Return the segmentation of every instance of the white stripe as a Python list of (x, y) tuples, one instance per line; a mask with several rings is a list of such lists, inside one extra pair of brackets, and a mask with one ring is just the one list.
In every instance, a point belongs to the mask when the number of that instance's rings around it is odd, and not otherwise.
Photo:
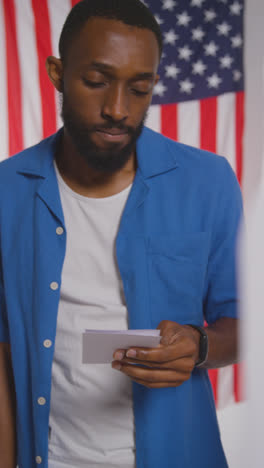
[(38, 65), (38, 58), (36, 44), (36, 40), (34, 19), (31, 2), (30, 0), (15, 0), (15, 8), (19, 62), (21, 75), (22, 97), (22, 123), (24, 142), (24, 146), (27, 147), (37, 143), (42, 139), (42, 112), (40, 94), (39, 74)]
[(234, 403), (234, 366), (228, 366), (223, 368), (218, 369), (218, 384), (217, 393), (218, 397), (217, 406), (219, 410), (229, 405)]
[(160, 105), (151, 105), (148, 112), (148, 116), (146, 122), (146, 126), (157, 132), (161, 132), (161, 112)]
[[(71, 8), (71, 4), (70, 0), (64, 0), (63, 2), (60, 0), (48, 0), (48, 7), (50, 20), (51, 30), (51, 38), (53, 54), (57, 57), (59, 57), (59, 53), (58, 48), (59, 40), (62, 28), (68, 14)], [(60, 128), (63, 124), (60, 115), (60, 109), (59, 94), (60, 93), (56, 92), (56, 112), (57, 128)]]
[(196, 147), (200, 148), (200, 101), (191, 101), (187, 102), (178, 104), (178, 141), (182, 143), (190, 145)]
[(60, 0), (48, 0), (48, 7), (50, 20), (51, 30), (51, 38), (53, 54), (57, 57), (59, 57), (59, 53), (58, 48), (59, 40), (62, 28), (68, 14), (71, 8), (71, 4), (70, 0), (64, 0), (63, 2)]
[(235, 120), (235, 108), (236, 104), (235, 99), (235, 93), (228, 93), (218, 97), (217, 116), (217, 135), (216, 150), (218, 154), (225, 156), (231, 165), (234, 171), (236, 171), (236, 155)]
[[(217, 114), (216, 137), (216, 151), (217, 153), (226, 157), (231, 165), (234, 171), (236, 170), (236, 160), (235, 137), (235, 93), (227, 93), (217, 98)], [(218, 408), (220, 409), (225, 407), (234, 403), (234, 369), (232, 365), (218, 370), (219, 374), (218, 381)]]
[(9, 154), (9, 140), (8, 115), (8, 97), (6, 69), (6, 51), (5, 30), (4, 19), (3, 2), (0, 2), (0, 64), (1, 68), (0, 77), (0, 160), (5, 159)]

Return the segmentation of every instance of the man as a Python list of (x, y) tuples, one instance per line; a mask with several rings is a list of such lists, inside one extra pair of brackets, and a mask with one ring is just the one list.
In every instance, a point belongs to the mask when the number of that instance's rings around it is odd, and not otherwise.
[[(146, 468), (222, 468), (227, 466), (221, 443), (207, 368), (224, 366), (235, 362), (237, 357), (237, 325), (235, 271), (235, 243), (241, 210), (241, 196), (235, 176), (225, 159), (171, 141), (145, 128), (144, 123), (155, 83), (162, 49), (162, 39), (158, 24), (148, 9), (137, 0), (84, 0), (72, 10), (64, 25), (59, 44), (60, 58), (48, 57), (47, 64), (48, 76), (62, 96), (62, 114), (64, 126), (57, 134), (1, 164), (0, 169), (1, 264), (2, 268), (0, 339), (2, 343), (1, 396), (6, 405), (1, 411), (1, 468), (15, 467), (16, 454), (19, 468), (43, 467), (60, 468), (99, 467)], [(112, 364), (84, 365), (81, 361), (81, 334), (86, 329), (160, 329), (162, 340), (157, 349), (133, 348), (115, 351)], [(15, 393), (12, 389), (10, 355), (14, 377)], [(209, 325), (205, 332), (204, 319)]]

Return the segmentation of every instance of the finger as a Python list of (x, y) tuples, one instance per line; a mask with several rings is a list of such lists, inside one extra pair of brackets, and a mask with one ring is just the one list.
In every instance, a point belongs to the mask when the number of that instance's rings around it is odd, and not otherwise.
[[(179, 358), (173, 361), (165, 362), (166, 363), (161, 362), (149, 361), (140, 360), (125, 358), (122, 359), (121, 364), (125, 363), (130, 364), (134, 364), (134, 365), (138, 364), (151, 368), (156, 368), (176, 370), (184, 372), (191, 372), (193, 369), (195, 365), (195, 361), (194, 359), (189, 357), (184, 357), (186, 358)], [(116, 363), (119, 361), (114, 361), (112, 362)]]
[(173, 344), (166, 346), (162, 345), (157, 348), (144, 348), (134, 347), (130, 349), (126, 352), (126, 357), (127, 357), (144, 361), (160, 362), (169, 362), (177, 359), (194, 355), (196, 351), (195, 343), (188, 339), (186, 343), (186, 336), (179, 336)]
[(182, 330), (182, 326), (176, 322), (167, 320), (162, 320), (164, 321), (161, 321), (157, 328), (158, 329), (160, 330), (161, 339), (160, 343), (164, 345), (168, 345), (172, 343), (174, 341), (178, 334), (180, 334)]
[(118, 349), (114, 351), (113, 358), (117, 360), (120, 360), (124, 358), (127, 350), (125, 349)]
[[(144, 367), (137, 365), (138, 366), (127, 364), (123, 364), (119, 362), (120, 369), (119, 370), (130, 377), (151, 382), (162, 382), (166, 381), (171, 382), (187, 380), (189, 374), (187, 373), (179, 372), (174, 370), (158, 369), (148, 369)], [(113, 368), (115, 368), (115, 364), (113, 364)]]

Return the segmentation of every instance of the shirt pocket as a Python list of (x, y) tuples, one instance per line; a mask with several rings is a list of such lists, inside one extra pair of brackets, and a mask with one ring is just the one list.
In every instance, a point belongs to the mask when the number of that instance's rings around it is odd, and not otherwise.
[(203, 323), (203, 295), (205, 276), (207, 267), (209, 246), (208, 237), (208, 233), (204, 232), (188, 233), (189, 234), (159, 234), (149, 236), (147, 242), (148, 271), (149, 281), (150, 304), (153, 327), (155, 327), (163, 320), (171, 320), (180, 323)]

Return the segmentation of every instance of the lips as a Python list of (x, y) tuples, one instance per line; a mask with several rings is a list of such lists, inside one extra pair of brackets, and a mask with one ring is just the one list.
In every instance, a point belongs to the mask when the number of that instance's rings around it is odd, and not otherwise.
[(124, 130), (114, 129), (102, 129), (100, 130), (96, 130), (99, 132), (104, 133), (115, 136), (116, 135), (123, 135), (128, 133), (128, 132)]
[(128, 132), (124, 130), (114, 129), (106, 129), (104, 130), (97, 130), (96, 132), (103, 140), (115, 142), (121, 142), (127, 138), (128, 134)]

